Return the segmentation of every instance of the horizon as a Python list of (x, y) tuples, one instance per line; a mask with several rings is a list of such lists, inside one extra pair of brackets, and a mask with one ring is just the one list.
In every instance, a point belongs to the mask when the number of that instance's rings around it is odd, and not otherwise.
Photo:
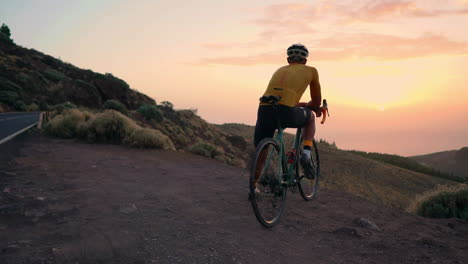
[[(239, 123), (255, 125), (258, 98), (262, 95), (273, 72), (286, 63), (285, 49), (291, 44), (298, 42), (305, 44), (311, 53), (308, 65), (317, 67), (320, 77), (323, 98), (328, 99), (331, 114), (324, 126), (317, 123), (317, 138), (336, 143), (339, 148), (411, 156), (458, 149), (468, 146), (468, 123), (462, 121), (467, 109), (468, 92), (464, 87), (468, 80), (463, 71), (468, 65), (468, 36), (463, 27), (468, 21), (468, 0), (449, 0), (442, 7), (435, 1), (353, 1), (298, 1), (294, 3), (279, 1), (221, 3), (210, 0), (195, 3), (154, 1), (142, 1), (136, 4), (128, 1), (82, 1), (75, 3), (50, 1), (27, 1), (8, 3), (0, 11), (1, 23), (8, 25), (14, 41), (19, 45), (46, 53), (82, 68), (104, 73), (109, 72), (127, 82), (131, 87), (155, 99), (157, 103), (170, 100), (176, 108), (196, 108), (200, 116), (211, 123)], [(310, 97), (307, 91), (300, 101), (309, 101)]]

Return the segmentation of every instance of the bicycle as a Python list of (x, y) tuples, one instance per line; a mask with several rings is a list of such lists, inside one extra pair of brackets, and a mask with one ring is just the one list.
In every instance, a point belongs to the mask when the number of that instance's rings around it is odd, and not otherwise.
[[(309, 179), (305, 177), (299, 161), (302, 153), (302, 128), (298, 128), (294, 140), (293, 148), (289, 152), (285, 153), (283, 138), (284, 131), (278, 118), (277, 125), (277, 134), (275, 138), (264, 138), (257, 146), (250, 174), (250, 178), (249, 185), (250, 189), (249, 198), (257, 220), (265, 227), (271, 227), (278, 223), (282, 214), (285, 205), (287, 190), (289, 187), (293, 193), (298, 189), (303, 199), (309, 201), (315, 198), (317, 194), (320, 180), (320, 161), (318, 149), (314, 139), (313, 144), (314, 149), (311, 153), (311, 159), (315, 171), (315, 175), (314, 179)], [(276, 108), (277, 103), (281, 98), (277, 96), (265, 96), (260, 99), (271, 104)], [(321, 123), (325, 122), (328, 111), (327, 101), (324, 98), (323, 105), (321, 108), (323, 116)], [(256, 171), (262, 169), (256, 184), (254, 183)], [(259, 159), (264, 161), (263, 168), (260, 168)]]

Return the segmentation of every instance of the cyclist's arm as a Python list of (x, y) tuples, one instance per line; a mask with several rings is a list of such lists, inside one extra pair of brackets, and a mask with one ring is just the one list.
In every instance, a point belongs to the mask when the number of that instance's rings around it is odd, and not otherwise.
[(313, 76), (312, 80), (310, 84), (310, 93), (312, 101), (308, 103), (308, 107), (309, 107), (317, 113), (317, 115), (321, 115), (320, 106), (322, 99), (321, 92), (321, 88), (319, 80), (318, 72), (314, 67), (313, 69)]

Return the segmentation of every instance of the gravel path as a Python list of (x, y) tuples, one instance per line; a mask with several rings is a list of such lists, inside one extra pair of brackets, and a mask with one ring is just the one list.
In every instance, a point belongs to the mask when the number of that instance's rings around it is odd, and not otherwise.
[[(346, 193), (322, 190), (315, 201), (304, 202), (298, 193), (289, 195), (281, 223), (272, 229), (265, 229), (257, 222), (247, 199), (248, 174), (245, 170), (225, 165), (216, 161), (185, 153), (130, 149), (119, 146), (86, 144), (34, 135), (30, 135), (6, 144), (0, 157), (0, 263), (308, 263), (468, 263), (468, 222), (456, 219), (427, 219), (380, 206)], [(365, 226), (365, 220), (358, 222), (356, 218), (365, 218), (376, 224), (380, 231)]]

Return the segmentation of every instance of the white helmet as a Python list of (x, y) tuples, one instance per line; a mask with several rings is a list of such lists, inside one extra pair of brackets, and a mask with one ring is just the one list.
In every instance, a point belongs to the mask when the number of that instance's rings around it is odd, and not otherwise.
[(287, 53), (288, 57), (298, 57), (302, 59), (307, 59), (309, 54), (308, 49), (302, 44), (297, 43), (299, 44), (294, 44), (290, 46), (287, 50)]

